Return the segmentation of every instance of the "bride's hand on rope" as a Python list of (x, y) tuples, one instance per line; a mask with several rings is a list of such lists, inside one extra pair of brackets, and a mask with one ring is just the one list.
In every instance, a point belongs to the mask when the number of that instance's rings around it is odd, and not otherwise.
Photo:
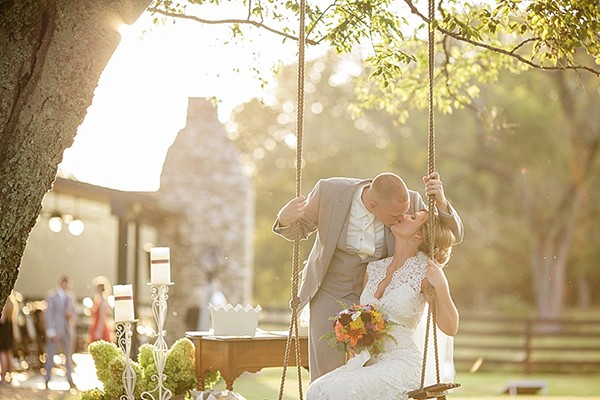
[(301, 195), (289, 201), (286, 205), (285, 204), (279, 212), (278, 215), (279, 222), (281, 226), (288, 226), (294, 223), (300, 219), (303, 214), (306, 207), (306, 196)]
[(442, 267), (436, 260), (429, 259), (426, 272), (426, 278), (430, 285), (434, 287), (436, 291), (447, 291), (449, 286), (447, 279), (442, 269)]
[(444, 192), (443, 184), (440, 177), (439, 173), (434, 171), (428, 176), (424, 176), (423, 179), (425, 186), (426, 196), (434, 195), (435, 197), (436, 207), (441, 211), (445, 212), (449, 212), (449, 205)]

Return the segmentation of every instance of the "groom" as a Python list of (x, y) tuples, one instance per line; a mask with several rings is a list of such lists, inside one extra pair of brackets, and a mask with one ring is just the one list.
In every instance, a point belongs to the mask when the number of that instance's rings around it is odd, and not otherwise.
[[(324, 341), (320, 341), (321, 336), (333, 329), (330, 317), (335, 316), (342, 308), (340, 302), (347, 305), (358, 304), (363, 287), (364, 273), (368, 262), (390, 256), (394, 246), (394, 238), (388, 226), (404, 220), (406, 216), (426, 207), (419, 193), (408, 189), (401, 177), (392, 173), (381, 173), (371, 180), (363, 180), (348, 178), (331, 178), (319, 180), (306, 199), (303, 195), (293, 199), (281, 208), (273, 228), (274, 233), (292, 241), (299, 235), (303, 240), (315, 231), (319, 231), (302, 274), (302, 281), (299, 293), (299, 310), (308, 304), (310, 313), (309, 330), (309, 367), (311, 381), (345, 363), (345, 354)], [(442, 183), (437, 171), (424, 178), (427, 196), (434, 195), (437, 209), (443, 223), (450, 227), (459, 243), (463, 237), (463, 226), (459, 216), (446, 199)]]

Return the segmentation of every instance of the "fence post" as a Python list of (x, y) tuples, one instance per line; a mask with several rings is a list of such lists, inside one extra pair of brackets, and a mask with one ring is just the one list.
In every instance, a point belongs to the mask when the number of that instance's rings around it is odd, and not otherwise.
[(534, 322), (530, 318), (524, 321), (526, 325), (525, 330), (526, 339), (525, 337), (525, 352), (524, 369), (524, 373), (528, 376), (531, 372), (531, 365), (532, 339), (533, 331), (532, 326)]

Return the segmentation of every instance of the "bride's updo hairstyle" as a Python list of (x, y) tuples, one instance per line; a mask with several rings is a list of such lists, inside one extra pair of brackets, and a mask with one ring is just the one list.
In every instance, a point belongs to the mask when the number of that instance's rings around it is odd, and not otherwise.
[[(433, 219), (435, 223), (435, 241), (433, 258), (443, 266), (449, 261), (452, 251), (452, 247), (455, 242), (455, 237), (450, 228), (441, 223), (440, 218), (436, 213)], [(429, 251), (430, 247), (429, 242), (429, 225), (430, 221), (428, 221), (421, 226), (421, 234), (423, 239), (418, 249), (419, 250), (429, 255)]]

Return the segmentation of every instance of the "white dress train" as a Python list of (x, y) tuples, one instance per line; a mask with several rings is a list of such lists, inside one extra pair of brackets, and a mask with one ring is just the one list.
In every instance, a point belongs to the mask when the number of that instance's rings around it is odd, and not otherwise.
[[(455, 379), (455, 369), (453, 357), (454, 345), (454, 337), (444, 334), (440, 329), (436, 327), (437, 333), (439, 370), (440, 378), (440, 382), (453, 382)], [(437, 383), (437, 379), (435, 367), (435, 349), (433, 343), (433, 333), (430, 328), (428, 344), (426, 370), (424, 386), (431, 385)], [(415, 331), (414, 338), (418, 348), (423, 352), (425, 339), (427, 317), (428, 315), (428, 305), (426, 304), (422, 317)]]

